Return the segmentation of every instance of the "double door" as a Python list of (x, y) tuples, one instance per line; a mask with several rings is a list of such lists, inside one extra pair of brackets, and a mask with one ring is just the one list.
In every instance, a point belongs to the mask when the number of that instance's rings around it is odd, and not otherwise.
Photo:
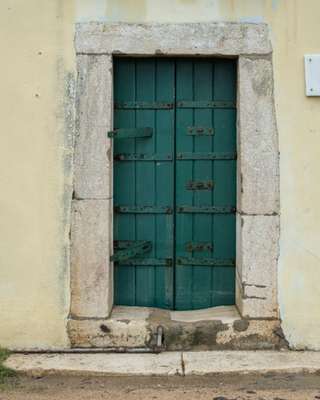
[(114, 130), (108, 134), (114, 141), (114, 240), (115, 304), (122, 305), (156, 307), (180, 310), (200, 309), (213, 306), (234, 304), (235, 280), (235, 228), (236, 180), (236, 61), (228, 59), (115, 58), (114, 63)]

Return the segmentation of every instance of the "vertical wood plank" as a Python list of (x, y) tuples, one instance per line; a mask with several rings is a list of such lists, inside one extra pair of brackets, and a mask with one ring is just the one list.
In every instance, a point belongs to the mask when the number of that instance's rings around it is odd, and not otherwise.
[[(115, 203), (132, 206), (160, 206), (173, 207), (174, 179), (172, 159), (164, 161), (122, 161), (117, 163), (119, 168), (115, 173), (115, 185), (121, 195), (115, 198)], [(127, 266), (117, 266), (116, 304), (173, 308), (173, 268), (163, 266), (145, 265)], [(115, 87), (116, 101), (135, 101), (152, 102), (156, 101), (173, 102), (174, 92), (174, 62), (170, 60), (161, 60), (153, 58), (145, 59), (130, 59), (122, 58), (116, 60), (121, 73), (126, 74), (125, 66), (134, 63), (135, 69), (133, 78), (128, 83), (128, 76), (115, 80)], [(117, 127), (153, 127), (153, 135), (149, 138), (126, 139), (116, 141), (115, 153), (156, 154), (173, 154), (174, 138), (174, 110), (137, 109), (133, 110), (115, 110)], [(118, 240), (146, 240), (152, 242), (152, 251), (144, 256), (149, 259), (172, 259), (174, 254), (173, 221), (173, 215), (145, 213), (147, 214), (125, 214), (118, 216), (120, 221), (127, 221), (120, 232), (116, 223), (115, 228), (115, 235)], [(127, 89), (129, 83), (134, 89), (134, 97)]]
[[(195, 266), (193, 269), (193, 291), (192, 295), (193, 301), (193, 309), (206, 308), (211, 306), (212, 278), (212, 268), (205, 266)], [(194, 100), (207, 100), (211, 101), (213, 98), (213, 65), (212, 60), (196, 60), (194, 63)], [(212, 229), (213, 217), (209, 214), (194, 214), (193, 235), (193, 239), (195, 243), (212, 243)], [(204, 181), (213, 180), (212, 167), (212, 161), (202, 160), (197, 160), (192, 162), (194, 163), (194, 181)], [(212, 127), (212, 117), (213, 111), (210, 109), (194, 109), (194, 122), (196, 127)], [(213, 197), (214, 187), (213, 190), (203, 190), (193, 191), (194, 203), (195, 206), (213, 206)], [(213, 140), (211, 136), (194, 136), (194, 152), (204, 152), (211, 151), (213, 146)], [(193, 252), (192, 256), (195, 258), (213, 257), (211, 252), (200, 251), (202, 252)]]
[[(193, 308), (193, 300), (192, 296), (193, 286), (193, 267), (188, 265), (177, 265), (175, 273), (175, 308), (179, 310), (188, 310)], [(186, 59), (176, 60), (176, 101), (189, 100), (194, 100), (194, 76), (193, 61)], [(176, 153), (183, 152), (194, 152), (194, 145), (192, 136), (187, 135), (187, 128), (194, 125), (194, 113), (192, 109), (182, 109), (176, 108)], [(193, 161), (186, 161), (176, 160), (176, 181), (175, 185), (176, 193), (176, 205), (193, 205), (193, 194), (185, 189), (185, 185), (188, 180), (193, 179)], [(190, 256), (186, 249), (185, 245), (193, 240), (193, 216), (190, 214), (184, 214), (176, 213), (176, 257), (186, 257)]]
[[(235, 206), (236, 184), (236, 161), (208, 160), (182, 161), (177, 160), (176, 187), (176, 193), (177, 205), (210, 206)], [(236, 115), (235, 110), (220, 109), (203, 109), (195, 106), (194, 109), (176, 109), (176, 130), (177, 152), (193, 152), (204, 153), (212, 151), (217, 152), (236, 152)], [(235, 215), (192, 213), (194, 214), (176, 214), (176, 251), (177, 257), (182, 256), (197, 258), (235, 258)], [(177, 60), (176, 78), (177, 82), (177, 100), (192, 100), (196, 101), (215, 100), (235, 101), (235, 82), (236, 72), (234, 60), (206, 59)], [(195, 309), (209, 307), (215, 305), (234, 304), (234, 267), (207, 267), (195, 264), (194, 266), (176, 266), (176, 309)], [(189, 194), (185, 187), (187, 180), (202, 181), (213, 180), (214, 186), (212, 191), (195, 191)], [(186, 137), (186, 127), (187, 126), (214, 127), (214, 136), (192, 136)], [(212, 251), (186, 253), (183, 248), (188, 241), (196, 243), (210, 243), (214, 246)]]
[[(123, 61), (116, 59), (114, 61), (114, 98), (115, 102), (126, 101), (134, 101), (136, 97), (135, 74), (135, 59)], [(135, 169), (130, 162), (116, 162), (114, 170), (114, 204), (135, 204)], [(115, 304), (124, 305), (135, 305), (135, 270), (129, 266), (123, 266), (119, 267), (115, 264)], [(135, 216), (130, 214), (114, 214), (114, 240), (136, 240), (136, 227)], [(135, 110), (115, 110), (114, 115), (114, 128), (134, 128), (136, 124)], [(129, 139), (124, 141), (119, 140), (114, 142), (114, 153), (135, 152), (135, 143), (134, 139)]]
[[(156, 206), (169, 206), (174, 207), (174, 161), (155, 161), (156, 201)], [(174, 256), (174, 214), (156, 215), (156, 233), (155, 254), (157, 258), (162, 259), (168, 258), (173, 260)], [(175, 131), (174, 119), (175, 115), (174, 110), (156, 110), (156, 151), (160, 154), (173, 154), (174, 148), (174, 129)], [(156, 101), (174, 101), (175, 69), (174, 61), (167, 59), (157, 59), (156, 64)], [(173, 281), (174, 267), (161, 266), (156, 268), (155, 273), (156, 284), (155, 305), (162, 308), (173, 308)]]
[[(154, 206), (156, 194), (155, 191), (155, 169), (154, 162), (148, 162), (146, 166), (146, 161), (136, 161), (136, 206)], [(142, 101), (151, 102), (155, 101), (155, 59), (137, 59), (136, 64), (136, 101)], [(151, 266), (136, 266), (136, 305), (147, 306), (154, 303), (155, 293), (155, 267)], [(152, 242), (152, 251), (148, 253), (148, 257), (155, 257), (155, 214), (137, 214), (136, 217), (137, 240), (148, 240)], [(155, 110), (136, 110), (136, 127), (151, 127), (155, 131)], [(156, 144), (155, 133), (150, 139), (140, 138), (136, 139), (136, 153), (141, 154), (154, 153)]]
[[(216, 183), (215, 192), (215, 206), (225, 205), (236, 206), (236, 161), (232, 160), (218, 160), (214, 162), (214, 179)], [(216, 109), (214, 112), (214, 128), (216, 133), (214, 137), (214, 145), (215, 151), (222, 152), (236, 152), (236, 111), (227, 109)], [(214, 224), (215, 250), (215, 256), (218, 258), (235, 258), (236, 237), (235, 236), (235, 214), (227, 215), (216, 215)], [(236, 63), (232, 60), (215, 60), (214, 89), (214, 100), (236, 101)], [(235, 269), (228, 267), (215, 267), (213, 273), (213, 305), (227, 305), (235, 303)]]

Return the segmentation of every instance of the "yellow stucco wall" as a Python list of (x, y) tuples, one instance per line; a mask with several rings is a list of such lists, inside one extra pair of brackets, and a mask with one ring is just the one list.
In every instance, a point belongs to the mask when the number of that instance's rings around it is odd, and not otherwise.
[(0, 64), (1, 87), (0, 184), (0, 345), (15, 348), (52, 348), (68, 346), (66, 323), (69, 307), (68, 240), (68, 224), (70, 185), (70, 138), (66, 137), (71, 119), (68, 96), (74, 77), (74, 51), (73, 47), (74, 23), (84, 21), (176, 22), (211, 21), (232, 21), (269, 22), (274, 51), (276, 105), (281, 155), (281, 253), (279, 265), (279, 299), (284, 331), (292, 346), (320, 349), (320, 227), (320, 184), (320, 98), (306, 98), (304, 94), (303, 54), (320, 52), (319, 0), (40, 0), (1, 0), (0, 5), (0, 16), (2, 60)]
[(0, 138), (0, 231), (0, 345), (10, 347), (59, 347), (68, 345), (65, 325), (69, 307), (69, 294), (68, 261), (65, 255), (66, 234), (65, 229), (64, 186), (66, 182), (64, 176), (64, 156), (68, 150), (65, 145), (65, 121), (64, 112), (67, 72), (73, 69), (73, 8), (61, 5), (70, 1), (4, 0), (0, 2), (0, 39), (1, 43), (0, 86), (1, 131)]

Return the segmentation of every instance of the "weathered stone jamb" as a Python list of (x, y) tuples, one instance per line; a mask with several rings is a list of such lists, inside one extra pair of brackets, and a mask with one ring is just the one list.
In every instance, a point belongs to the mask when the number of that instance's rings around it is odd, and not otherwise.
[(73, 200), (72, 209), (72, 244), (71, 263), (72, 267), (71, 272), (71, 318), (107, 318), (111, 312), (112, 306), (112, 291), (113, 283), (112, 271), (109, 260), (110, 256), (110, 249), (108, 245), (110, 242), (110, 234), (108, 214), (111, 208), (112, 200), (102, 199), (94, 200)]
[(78, 71), (77, 82), (76, 109), (77, 113), (76, 126), (75, 154), (74, 161), (75, 166), (74, 173), (74, 197), (77, 199), (108, 199), (112, 198), (112, 170), (112, 145), (111, 141), (107, 136), (107, 131), (112, 129), (113, 121), (112, 88), (113, 88), (112, 65), (112, 55), (77, 55), (77, 67)]
[(238, 139), (238, 186), (237, 211), (245, 215), (279, 215), (279, 166), (278, 139), (274, 103), (272, 54), (263, 57), (240, 55), (238, 61), (238, 125), (237, 129)]
[(107, 136), (107, 132), (113, 128), (113, 109), (112, 90), (113, 86), (112, 69), (112, 55), (89, 56), (77, 54), (76, 128), (74, 164), (73, 200), (72, 211), (71, 240), (71, 305), (70, 314), (71, 318), (107, 318), (112, 310), (113, 302), (113, 267), (109, 260), (113, 246), (112, 220), (113, 216), (112, 185), (113, 167), (112, 145), (111, 141)]
[[(238, 119), (237, 124), (238, 146), (237, 242), (236, 304), (242, 316), (247, 319), (271, 319), (278, 318), (276, 271), (277, 267), (279, 230), (279, 176), (278, 143), (273, 94), (272, 50), (268, 35), (268, 26), (263, 24), (221, 23), (189, 24), (112, 24), (90, 23), (78, 24), (75, 41), (78, 64), (77, 117), (77, 133), (75, 149), (74, 210), (81, 208), (79, 201), (84, 201), (105, 216), (98, 230), (92, 223), (79, 220), (79, 215), (73, 221), (71, 236), (72, 240), (72, 253), (81, 257), (73, 257), (71, 268), (72, 291), (71, 316), (77, 319), (107, 318), (113, 306), (113, 266), (109, 259), (113, 247), (112, 236), (112, 144), (105, 133), (112, 128), (112, 55), (145, 56), (226, 56), (238, 58)], [(108, 236), (107, 253), (93, 251), (91, 255), (81, 256), (81, 250), (92, 249)], [(91, 274), (92, 280), (88, 282), (88, 276), (78, 279), (87, 266), (89, 256), (95, 269)], [(78, 233), (80, 229), (89, 231), (87, 237)], [(100, 201), (105, 201), (107, 205), (101, 208)], [(89, 215), (90, 211), (86, 209), (85, 214)], [(269, 249), (266, 253), (265, 243)]]
[(277, 265), (279, 253), (279, 210), (280, 206), (279, 179), (279, 162), (278, 139), (275, 112), (274, 99), (272, 54), (259, 56), (240, 55), (238, 61), (238, 111), (237, 136), (238, 154), (237, 231), (236, 303), (241, 315), (246, 318), (278, 318), (277, 287)]

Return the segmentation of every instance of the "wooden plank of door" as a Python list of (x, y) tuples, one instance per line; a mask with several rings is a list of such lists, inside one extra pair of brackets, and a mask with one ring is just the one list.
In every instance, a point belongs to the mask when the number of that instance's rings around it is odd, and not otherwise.
[[(116, 162), (114, 168), (114, 204), (135, 204), (135, 185), (136, 181), (135, 166), (129, 162)], [(114, 59), (114, 95), (115, 101), (135, 100), (136, 94), (135, 76), (136, 64), (134, 59), (123, 61), (119, 59)], [(115, 304), (135, 305), (136, 292), (135, 277), (135, 269), (126, 265), (119, 268), (115, 265), (114, 275), (115, 287)], [(114, 214), (114, 240), (136, 240), (136, 216), (132, 214)], [(135, 128), (136, 124), (136, 119), (135, 110), (114, 110), (114, 128)], [(124, 152), (135, 153), (135, 139), (127, 139), (120, 141), (114, 141), (114, 153), (122, 153)]]
[[(213, 288), (213, 280), (212, 282), (213, 269), (208, 266), (193, 266), (193, 290), (192, 294), (193, 304), (193, 309), (206, 308), (211, 307), (211, 295)], [(194, 63), (194, 100), (198, 101), (213, 100), (213, 86), (214, 64), (213, 60), (196, 60)], [(207, 241), (213, 243), (213, 228), (214, 214), (207, 214), (195, 213), (194, 218), (192, 237), (195, 242), (200, 242)], [(213, 161), (209, 160), (193, 160), (194, 180), (211, 180), (215, 184), (213, 180)], [(194, 109), (194, 122), (195, 126), (202, 126), (213, 127), (213, 109)], [(200, 191), (195, 191), (193, 195), (193, 202), (195, 206), (210, 206), (214, 205), (214, 195), (215, 187), (213, 186), (212, 190)], [(213, 144), (213, 137), (207, 136), (195, 136), (193, 140), (194, 142), (194, 147), (193, 151), (198, 153), (210, 151), (214, 151)], [(194, 252), (193, 257), (197, 258), (214, 257), (214, 247), (212, 251), (198, 252)]]
[[(199, 207), (210, 206), (235, 206), (236, 178), (236, 167), (235, 160), (198, 160), (176, 160), (176, 191), (177, 205), (186, 205)], [(177, 108), (176, 113), (176, 148), (179, 153), (194, 152), (198, 154), (210, 152), (236, 152), (235, 109), (207, 109), (194, 107), (187, 109)], [(180, 213), (176, 214), (176, 256), (181, 257), (235, 259), (235, 214), (222, 215), (197, 213), (196, 209), (191, 215)], [(176, 78), (177, 82), (177, 101), (192, 101), (196, 104), (202, 101), (218, 101), (235, 102), (235, 87), (236, 65), (233, 60), (185, 60), (177, 60)], [(192, 266), (184, 265), (176, 266), (176, 279), (175, 283), (176, 297), (176, 309), (182, 310), (204, 308), (215, 305), (234, 304), (234, 266), (204, 266), (200, 264)], [(206, 180), (213, 180), (213, 191), (196, 191), (192, 193), (186, 190), (185, 183), (191, 179), (195, 181)], [(191, 139), (186, 133), (186, 125), (213, 127), (215, 132), (214, 136), (195, 136)], [(187, 241), (198, 242), (211, 242), (213, 246), (200, 254), (195, 253), (186, 255), (184, 246)]]
[[(193, 300), (192, 296), (193, 290), (193, 267), (189, 265), (178, 265), (175, 271), (175, 309), (180, 310), (189, 310), (193, 309)], [(191, 101), (194, 99), (194, 67), (193, 62), (189, 59), (178, 59), (176, 62), (176, 101), (188, 100)], [(185, 152), (194, 152), (194, 141), (193, 136), (187, 135), (188, 127), (195, 125), (194, 120), (194, 110), (187, 108), (176, 108), (176, 153)], [(176, 206), (183, 205), (193, 205), (193, 193), (185, 188), (186, 183), (193, 178), (193, 160), (176, 160), (176, 181), (175, 185), (176, 191)], [(190, 254), (185, 246), (193, 240), (192, 234), (193, 230), (194, 217), (192, 214), (180, 213), (176, 213), (176, 257), (188, 257)]]
[[(214, 160), (214, 167), (215, 195), (214, 202), (214, 206), (236, 206), (236, 160)], [(215, 257), (223, 259), (235, 259), (236, 243), (235, 214), (221, 214), (214, 216), (214, 225), (213, 225), (215, 245)], [(215, 131), (214, 142), (214, 150), (217, 152), (236, 152), (236, 110), (232, 109), (214, 109), (214, 127)], [(222, 60), (217, 59), (215, 63), (214, 86), (214, 100), (232, 101), (236, 102), (236, 62), (233, 60)], [(212, 305), (230, 305), (235, 304), (235, 268), (221, 267), (213, 268), (213, 282)]]
[[(123, 179), (115, 180), (114, 184), (123, 195), (115, 199), (115, 204), (127, 206), (131, 209), (147, 207), (160, 209), (173, 208), (174, 177), (173, 170), (173, 157), (163, 160), (158, 159), (157, 154), (173, 154), (174, 134), (174, 109), (166, 108), (161, 109), (141, 107), (134, 109), (115, 109), (115, 115), (126, 116), (130, 112), (135, 114), (134, 128), (149, 127), (153, 129), (153, 137), (133, 139), (135, 144), (127, 149), (126, 144), (132, 139), (123, 139), (120, 148), (117, 143), (117, 154), (151, 154), (155, 156), (147, 160), (141, 160), (137, 157), (129, 157), (125, 160), (116, 161), (115, 176)], [(116, 304), (168, 308), (173, 308), (173, 268), (166, 265), (149, 265), (130, 262), (130, 266), (116, 267)], [(127, 96), (128, 91), (122, 82), (115, 80), (115, 87), (118, 82), (123, 91), (115, 100), (121, 102), (144, 102), (144, 104), (174, 101), (174, 64), (173, 60), (145, 59), (136, 59), (134, 63), (135, 67), (135, 73), (130, 82), (134, 87), (134, 96)], [(146, 256), (150, 260), (156, 260), (173, 259), (173, 214), (159, 213), (129, 213), (135, 228), (127, 227), (132, 233), (134, 240), (147, 240), (152, 242), (152, 251)], [(132, 64), (132, 59), (116, 59), (118, 65)], [(116, 237), (121, 240), (128, 240), (125, 228)], [(118, 176), (123, 164), (131, 170), (126, 169), (127, 175)], [(134, 196), (123, 188), (128, 185), (133, 188)], [(118, 127), (121, 128), (128, 122), (120, 118)], [(126, 289), (133, 288), (134, 297), (125, 293)], [(123, 218), (115, 214), (116, 219)]]

